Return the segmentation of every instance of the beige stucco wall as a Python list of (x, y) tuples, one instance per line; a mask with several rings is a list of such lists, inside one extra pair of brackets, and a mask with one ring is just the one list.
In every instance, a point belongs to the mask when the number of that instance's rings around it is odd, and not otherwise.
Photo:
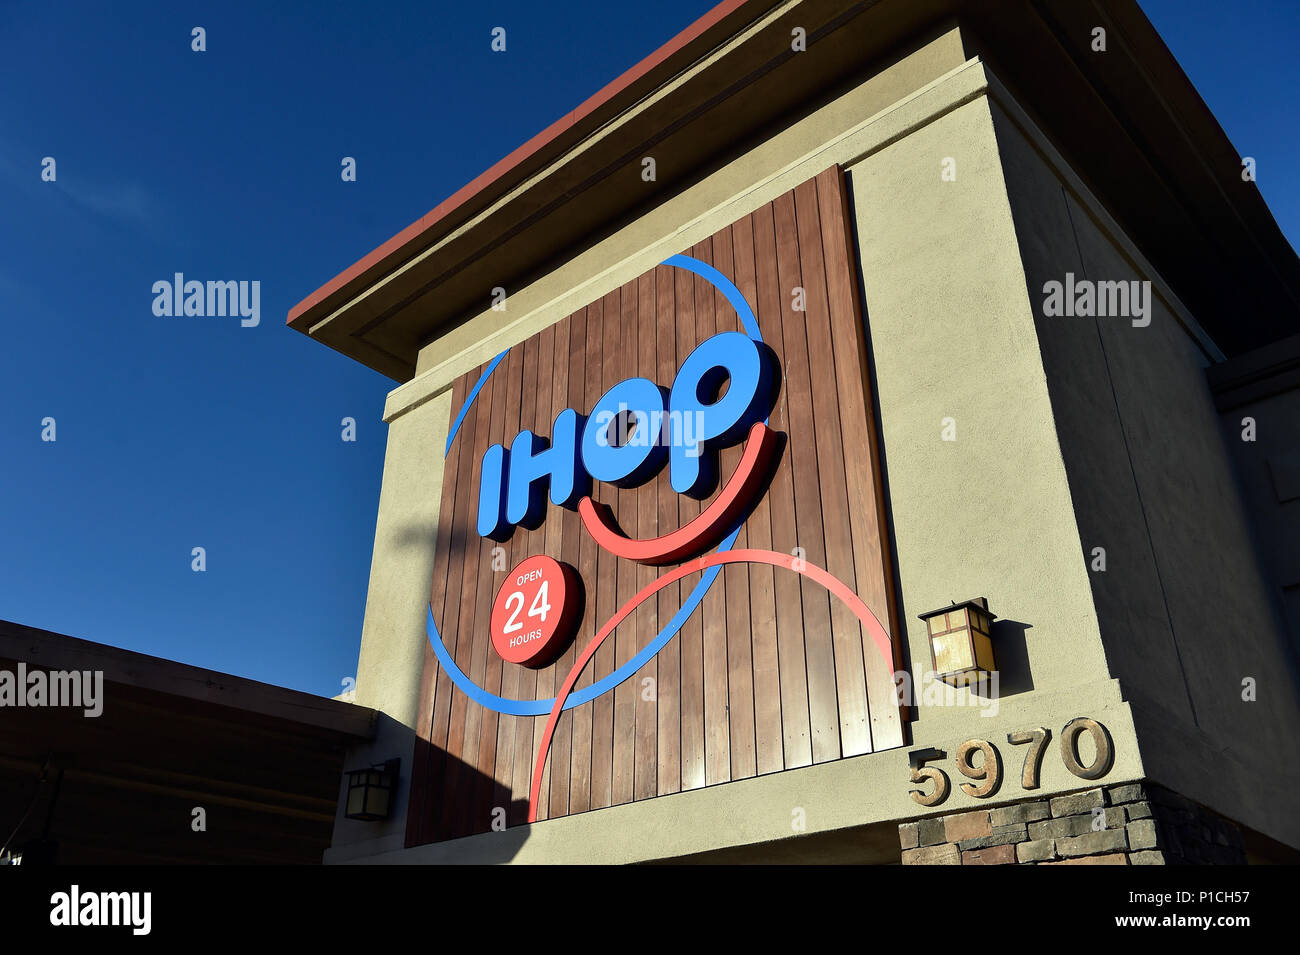
[[(1300, 838), (1295, 816), (1300, 702), (1276, 599), (1256, 547), (1203, 369), (1221, 356), (1180, 302), (1032, 125), (1009, 100), (994, 112), (1012, 208), (1079, 527), (1078, 560), (1082, 568), (1096, 546), (1106, 548), (1106, 571), (1089, 573), (1109, 667), (1134, 707), (1145, 761), (1152, 778), (1293, 846)], [(1150, 325), (1141, 327), (1124, 318), (1043, 317), (1043, 283), (1064, 280), (1066, 271), (1093, 280), (1151, 280), (1154, 294)], [(1242, 699), (1245, 678), (1258, 681), (1255, 700)]]
[[(916, 614), (981, 594), (1001, 620), (994, 633), (999, 665), (1007, 670), (1001, 689), (1004, 707), (1030, 691), (1053, 692), (1106, 676), (1085, 570), (1078, 559), (1078, 533), (1038, 350), (986, 97), (964, 105), (849, 168), (865, 297), (902, 599), (914, 670), (930, 664), (927, 635)], [(949, 709), (932, 714), (922, 708), (914, 730), (917, 741), (928, 738), (927, 721), (947, 721)], [(942, 162), (955, 159), (956, 181), (941, 180)], [(955, 426), (956, 440), (943, 440), (945, 418)]]
[[(1300, 664), (1300, 369), (1300, 334), (1282, 343), (1237, 358), (1220, 369), (1234, 384), (1220, 414), (1225, 446), (1236, 467), (1261, 553), (1271, 571), (1272, 590), (1282, 601), (1289, 632), (1293, 660)], [(1245, 384), (1246, 393), (1236, 390)]]
[(406, 810), (426, 635), (426, 616), (431, 583), (443, 473), (444, 447), (450, 423), (451, 392), (444, 391), (423, 401), (389, 423), (375, 539), (355, 691), (355, 703), (381, 711), (376, 737), (367, 745), (352, 748), (344, 768), (351, 770), (396, 757), (402, 759), (398, 801), (389, 820), (383, 823), (359, 822), (342, 818), (342, 785), (333, 841), (334, 846), (351, 845), (356, 851), (377, 852), (399, 847), (404, 843)]

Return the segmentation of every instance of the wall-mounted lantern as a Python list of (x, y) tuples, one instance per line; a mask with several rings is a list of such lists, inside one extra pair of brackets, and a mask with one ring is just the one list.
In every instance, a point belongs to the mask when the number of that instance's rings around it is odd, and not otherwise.
[(967, 685), (985, 678), (996, 669), (990, 634), (994, 615), (988, 611), (986, 598), (978, 597), (919, 615), (919, 619), (926, 623), (935, 678), (954, 687)]
[(374, 765), (369, 768), (350, 771), (346, 774), (348, 778), (348, 785), (345, 806), (345, 818), (367, 821), (376, 821), (388, 818), (391, 810), (401, 759), (391, 759), (383, 763)]

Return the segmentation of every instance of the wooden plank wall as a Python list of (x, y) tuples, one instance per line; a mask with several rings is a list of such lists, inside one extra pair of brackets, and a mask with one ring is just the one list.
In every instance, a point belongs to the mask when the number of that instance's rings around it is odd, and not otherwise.
[[(899, 746), (904, 741), (891, 676), (902, 660), (883, 661), (849, 609), (807, 578), (765, 565), (727, 565), (678, 635), (631, 680), (560, 717), (548, 762), (538, 818), (550, 818)], [(505, 544), (505, 571), (492, 571), (493, 543), (474, 532), (480, 456), (493, 442), (507, 445), (523, 427), (549, 437), (553, 417), (568, 406), (587, 413), (604, 391), (627, 377), (642, 376), (669, 386), (686, 354), (714, 333), (743, 328), (721, 292), (685, 270), (660, 265), (510, 350), (473, 402), (447, 459), (430, 604), (450, 654), (474, 682), (506, 697), (536, 699), (552, 697), (583, 647), (615, 610), (664, 571), (615, 558), (596, 547), (575, 512), (551, 506), (539, 529), (518, 528)], [(686, 251), (730, 277), (754, 309), (765, 341), (780, 359), (780, 393), (769, 424), (788, 438), (770, 487), (748, 518), (735, 546), (795, 552), (854, 588), (891, 633), (897, 632), (878, 454), (842, 172), (833, 167)], [(513, 717), (483, 709), (458, 690), (426, 649), (418, 751), (408, 821), (408, 845), (488, 831), (499, 808), (510, 826), (525, 822), (529, 786), (545, 717)], [(585, 584), (584, 612), (576, 640), (552, 665), (536, 671), (505, 663), (491, 650), (487, 624), (493, 599), (509, 568), (540, 552), (574, 565)], [(638, 489), (593, 488), (630, 537), (649, 537), (679, 528), (708, 504), (671, 492), (667, 467)], [(692, 576), (641, 605), (602, 646), (575, 689), (609, 675), (656, 636), (700, 578)], [(453, 417), (484, 369), (478, 367), (453, 384)], [(725, 481), (741, 455), (739, 444), (722, 452), (720, 469)], [(794, 310), (794, 288), (805, 288), (806, 311)]]

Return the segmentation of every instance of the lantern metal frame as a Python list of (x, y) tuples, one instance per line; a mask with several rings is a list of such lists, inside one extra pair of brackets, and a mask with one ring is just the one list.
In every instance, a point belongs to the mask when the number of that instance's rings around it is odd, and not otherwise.
[(958, 687), (981, 681), (996, 671), (996, 662), (991, 639), (992, 623), (996, 616), (989, 611), (986, 597), (977, 597), (921, 614), (918, 618), (925, 622), (932, 666), (936, 680)]
[[(395, 758), (365, 768), (349, 771), (345, 774), (348, 782), (344, 800), (345, 818), (362, 821), (380, 821), (388, 818), (391, 814), (400, 766), (400, 759)], [(382, 804), (376, 804), (382, 798)]]

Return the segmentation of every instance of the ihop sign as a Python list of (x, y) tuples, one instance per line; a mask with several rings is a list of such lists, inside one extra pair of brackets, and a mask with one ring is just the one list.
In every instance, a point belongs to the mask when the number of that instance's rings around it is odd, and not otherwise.
[[(585, 416), (568, 407), (555, 416), (549, 438), (522, 429), (509, 443), (489, 446), (480, 459), (476, 527), (481, 536), (496, 540), (508, 539), (516, 526), (539, 527), (548, 503), (578, 511), (584, 528), (600, 548), (618, 557), (644, 564), (663, 565), (693, 557), (723, 540), (759, 499), (779, 452), (781, 436), (766, 427), (777, 389), (777, 360), (762, 338), (748, 303), (732, 283), (706, 263), (676, 255), (665, 263), (693, 271), (709, 280), (734, 306), (745, 332), (723, 332), (706, 339), (688, 355), (668, 388), (640, 376), (623, 380), (605, 392)], [(533, 668), (553, 661), (579, 624), (581, 583), (575, 569), (550, 557), (531, 557), (509, 573), (493, 604), (490, 637), (501, 658)], [(732, 474), (699, 514), (679, 528), (653, 538), (628, 538), (608, 508), (590, 496), (595, 481), (626, 489), (647, 483), (667, 465), (673, 492), (707, 499), (719, 482), (718, 451), (743, 440), (746, 446)]]
[(478, 534), (495, 539), (505, 539), (517, 524), (535, 528), (543, 518), (547, 491), (552, 504), (574, 509), (589, 493), (592, 480), (622, 487), (642, 485), (660, 471), (666, 458), (673, 491), (703, 498), (712, 490), (717, 476), (716, 450), (734, 443), (770, 413), (773, 393), (773, 358), (762, 345), (740, 332), (724, 332), (708, 339), (691, 351), (668, 390), (645, 378), (628, 378), (603, 393), (587, 417), (567, 408), (556, 416), (549, 441), (527, 429), (518, 433), (507, 449), (495, 443), (482, 455), (477, 520)]
[[(673, 791), (707, 784), (709, 740), (740, 740), (733, 777), (896, 746), (904, 735), (892, 682), (894, 647), (879, 614), (892, 609), (888, 527), (883, 523), (853, 238), (842, 173), (833, 168), (691, 246), (697, 257), (673, 254), (625, 282), (573, 290), (574, 310), (532, 334), (510, 329), (521, 340), (452, 382), (427, 630), (437, 667), (424, 666), (421, 733), (433, 755), (443, 746), (484, 778), (503, 780), (514, 798), (528, 775), (529, 820), (651, 796), (666, 780)], [(425, 805), (466, 805), (462, 820), (425, 825), (435, 839), (469, 834), (499, 800), (433, 763)], [(591, 715), (592, 735), (574, 734), (562, 714), (603, 699)], [(495, 748), (487, 715), (472, 723), (465, 704), (534, 723), (496, 723)], [(812, 296), (796, 310), (781, 291), (807, 277)], [(569, 799), (548, 800), (547, 773), (569, 792)], [(664, 692), (636, 695), (646, 671)], [(807, 708), (779, 706), (792, 693), (807, 698)], [(790, 655), (809, 658), (807, 667), (777, 667)], [(711, 674), (721, 674), (724, 695), (712, 694)], [(484, 362), (483, 343), (465, 358)], [(561, 761), (547, 760), (554, 741)]]

